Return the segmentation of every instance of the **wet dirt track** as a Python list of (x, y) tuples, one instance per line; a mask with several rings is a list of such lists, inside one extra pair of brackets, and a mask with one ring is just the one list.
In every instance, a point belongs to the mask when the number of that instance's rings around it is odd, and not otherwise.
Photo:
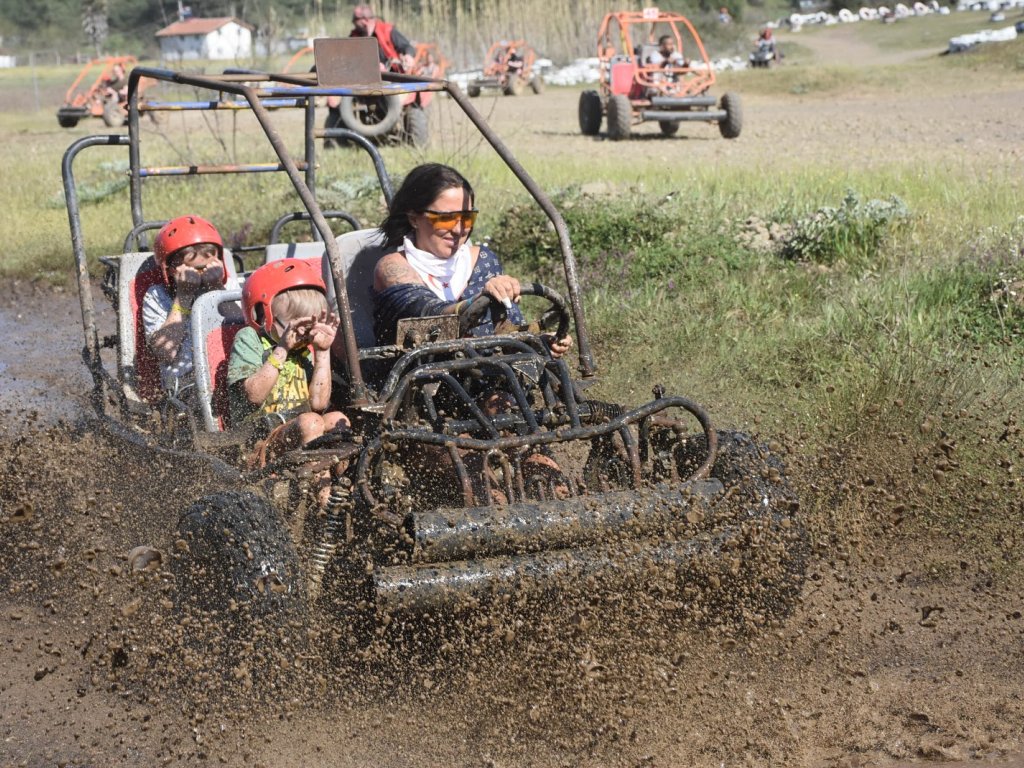
[[(167, 566), (175, 514), (217, 481), (201, 475), (191, 481), (166, 461), (148, 460), (104, 437), (89, 422), (76, 418), (54, 427), (53, 381), (71, 389), (84, 379), (70, 362), (21, 371), (22, 396), (46, 415), (37, 426), (12, 431), (1, 444), (5, 471), (0, 484), (4, 649), (0, 659), (1, 765), (109, 765), (225, 763), (231, 765), (806, 765), (890, 766), (918, 760), (996, 760), (1018, 753), (1024, 717), (1024, 618), (1020, 584), (981, 568), (948, 540), (900, 534), (900, 523), (887, 519), (870, 530), (839, 537), (820, 529), (801, 602), (786, 622), (753, 631), (665, 623), (656, 607), (638, 605), (604, 615), (579, 611), (534, 627), (502, 623), (474, 628), (473, 639), (426, 661), (410, 662), (398, 651), (376, 665), (339, 663), (325, 655), (301, 661), (282, 652), (274, 662), (282, 668), (261, 702), (245, 684), (220, 692), (226, 669), (202, 649), (181, 653), (182, 631), (172, 605)], [(862, 460), (809, 473), (837, 485), (876, 473), (899, 488), (900, 466), (879, 467)], [(50, 297), (51, 315), (76, 317), (73, 296)], [(162, 561), (129, 560), (138, 546), (155, 547)], [(327, 623), (317, 632), (343, 634), (345, 628)], [(872, 482), (850, 493), (870, 495)]]

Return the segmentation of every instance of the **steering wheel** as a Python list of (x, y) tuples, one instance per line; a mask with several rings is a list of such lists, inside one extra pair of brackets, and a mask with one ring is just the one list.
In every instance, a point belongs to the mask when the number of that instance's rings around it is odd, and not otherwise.
[[(568, 333), (571, 320), (564, 298), (550, 287), (535, 282), (521, 284), (520, 295), (541, 297), (547, 300), (550, 306), (542, 312), (536, 321), (541, 330), (548, 331), (555, 325), (555, 339), (563, 339)], [(492, 309), (491, 317), (496, 324), (507, 317), (507, 310), (502, 303), (488, 294), (479, 294), (459, 315), (459, 335), (466, 335), (483, 321), (488, 308)]]

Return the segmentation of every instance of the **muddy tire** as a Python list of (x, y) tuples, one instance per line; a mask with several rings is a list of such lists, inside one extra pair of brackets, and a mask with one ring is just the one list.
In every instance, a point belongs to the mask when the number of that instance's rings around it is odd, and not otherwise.
[(104, 103), (102, 118), (105, 125), (109, 127), (121, 127), (125, 125), (127, 121), (127, 117), (124, 111), (116, 100), (112, 99)]
[(479, 84), (475, 83), (470, 83), (467, 87), (467, 93), (470, 98), (476, 98), (480, 96), (481, 92), (481, 88)]
[(404, 142), (416, 148), (424, 148), (429, 142), (429, 125), (427, 113), (423, 108), (411, 104), (405, 111), (403, 121), (403, 138)]
[(540, 75), (534, 75), (529, 84), (531, 89), (534, 94), (538, 95), (543, 93), (545, 88), (545, 83), (543, 79)]
[(608, 137), (614, 141), (625, 139), (630, 136), (632, 125), (632, 107), (628, 97), (622, 94), (616, 94), (609, 98), (607, 112), (607, 123)]
[(673, 136), (678, 132), (680, 125), (680, 121), (659, 121), (659, 127), (662, 134), (666, 136)]
[(579, 124), (582, 135), (593, 136), (599, 133), (603, 116), (601, 98), (597, 91), (587, 90), (581, 93), (578, 110)]
[(343, 96), (339, 108), (340, 119), (343, 126), (366, 138), (380, 138), (389, 134), (399, 123), (403, 115), (402, 95), (395, 94), (388, 96), (360, 97)]
[[(786, 478), (784, 463), (768, 446), (739, 431), (718, 431), (719, 451), (710, 475), (721, 481), (725, 489), (720, 501), (733, 519), (720, 531), (721, 551), (705, 560), (704, 568), (696, 571), (695, 580), (704, 585), (708, 599), (706, 620), (742, 625), (756, 615), (762, 620), (779, 620), (791, 614), (802, 588), (810, 551), (808, 534), (795, 515), (799, 503)], [(681, 473), (700, 464), (706, 454), (703, 434), (685, 440), (675, 452)]]
[(727, 139), (733, 139), (738, 138), (742, 130), (743, 118), (742, 105), (739, 96), (733, 93), (725, 93), (720, 100), (720, 108), (727, 114), (719, 123), (720, 134)]
[(295, 660), (302, 653), (308, 616), (306, 586), (296, 551), (287, 528), (272, 505), (262, 497), (249, 493), (223, 492), (204, 497), (191, 506), (179, 520), (176, 536), (176, 552), (171, 565), (175, 577), (177, 610), (186, 617), (192, 643), (218, 655), (234, 667), (234, 678), (259, 676), (294, 666)]

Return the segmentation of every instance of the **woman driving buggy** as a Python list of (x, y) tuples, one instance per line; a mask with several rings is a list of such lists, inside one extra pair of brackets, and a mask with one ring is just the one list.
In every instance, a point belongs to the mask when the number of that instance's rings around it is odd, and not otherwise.
[[(474, 245), (469, 239), (478, 213), (472, 186), (458, 171), (446, 165), (425, 163), (411, 170), (394, 196), (390, 212), (380, 226), (385, 254), (376, 264), (373, 287), (375, 334), (380, 344), (394, 343), (398, 320), (408, 318), (465, 313), (475, 297), (484, 294), (505, 305), (510, 323), (518, 325), (524, 321), (518, 307), (521, 294), (520, 281), (504, 273), (498, 256), (485, 245)], [(567, 335), (560, 339), (548, 339), (552, 356), (561, 357), (571, 348), (572, 339)], [(468, 332), (480, 336), (494, 334), (495, 326), (489, 311), (483, 320)]]
[[(472, 244), (470, 236), (478, 213), (473, 190), (469, 182), (455, 169), (441, 164), (424, 164), (411, 170), (395, 194), (389, 214), (380, 226), (385, 254), (375, 266), (373, 289), (375, 335), (380, 344), (394, 344), (399, 319), (453, 314), (464, 318), (477, 297), (485, 295), (504, 306), (508, 323), (515, 326), (524, 323), (518, 304), (523, 291), (519, 280), (504, 273), (497, 255), (486, 246)], [(515, 406), (508, 392), (495, 388), (481, 391), (478, 405), (491, 417)], [(489, 309), (479, 322), (460, 323), (468, 335), (485, 336), (502, 330)], [(538, 450), (528, 457), (523, 465), (539, 473), (546, 470), (557, 474), (559, 486), (564, 482), (553, 459)], [(544, 337), (553, 358), (562, 357), (572, 346), (571, 336), (556, 338), (550, 334)]]

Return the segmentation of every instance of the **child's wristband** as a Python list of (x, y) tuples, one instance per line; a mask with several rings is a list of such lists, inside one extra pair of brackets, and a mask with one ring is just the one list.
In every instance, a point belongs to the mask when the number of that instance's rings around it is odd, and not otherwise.
[(283, 367), (283, 363), (278, 360), (272, 351), (267, 360), (276, 370), (281, 371)]
[(183, 317), (190, 315), (191, 311), (190, 308), (187, 308), (177, 302), (173, 302), (169, 311), (174, 312), (176, 309)]

